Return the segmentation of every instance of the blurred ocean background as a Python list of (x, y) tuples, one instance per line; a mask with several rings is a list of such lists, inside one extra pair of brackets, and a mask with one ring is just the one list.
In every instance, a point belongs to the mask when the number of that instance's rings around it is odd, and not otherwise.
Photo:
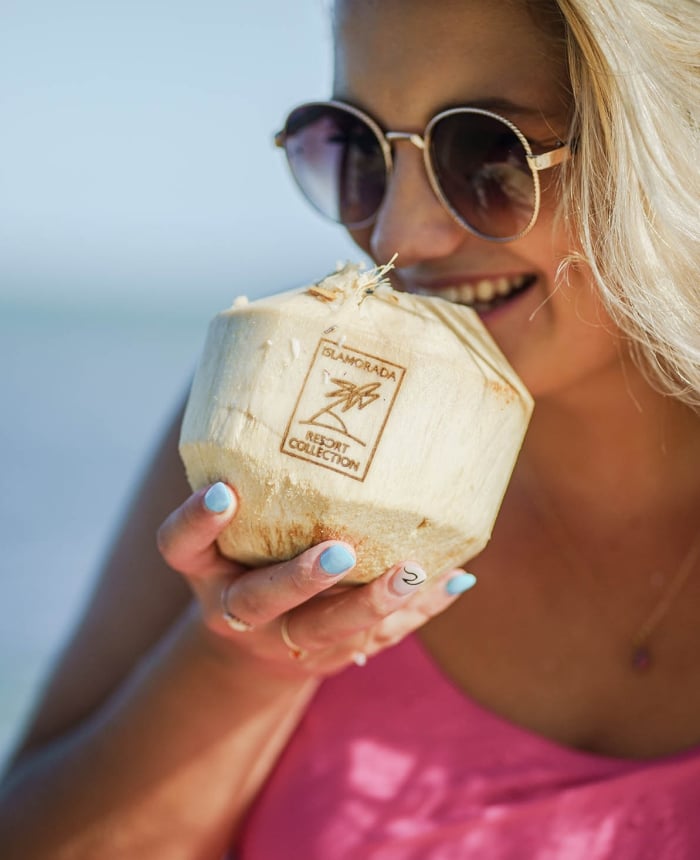
[(0, 759), (4, 759), (56, 653), (75, 620), (91, 586), (108, 543), (159, 433), (186, 389), (210, 317), (242, 293), (253, 298), (299, 285), (326, 273), (338, 259), (363, 259), (340, 230), (319, 220), (300, 199), (271, 140), (291, 105), (330, 94), (331, 47), (328, 21), (322, 0), (198, 0), (77, 2), (73, 0), (4, 0), (0, 9), (0, 555)]

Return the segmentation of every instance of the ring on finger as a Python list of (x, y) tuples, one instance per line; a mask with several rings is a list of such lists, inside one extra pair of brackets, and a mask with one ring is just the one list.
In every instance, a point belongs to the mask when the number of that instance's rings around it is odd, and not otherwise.
[(228, 583), (221, 591), (220, 599), (223, 619), (231, 629), (237, 632), (248, 632), (253, 629), (253, 625), (240, 618), (231, 612), (228, 607), (228, 594), (233, 583)]
[(290, 658), (297, 660), (301, 660), (307, 656), (308, 652), (297, 645), (291, 637), (288, 629), (289, 615), (288, 613), (284, 615), (283, 614), (280, 625), (280, 633), (283, 641), (288, 650)]

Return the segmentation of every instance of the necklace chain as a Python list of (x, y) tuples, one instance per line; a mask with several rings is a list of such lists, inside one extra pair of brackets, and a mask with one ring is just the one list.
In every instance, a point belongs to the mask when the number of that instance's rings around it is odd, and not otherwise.
[(639, 627), (633, 639), (634, 647), (642, 647), (649, 639), (651, 635), (665, 616), (691, 574), (700, 551), (700, 540), (695, 539), (692, 543), (683, 558), (669, 585), (665, 588), (660, 600), (645, 620)]
[[(692, 573), (700, 551), (700, 535), (694, 537), (673, 575), (669, 584), (665, 587), (659, 600), (637, 629), (631, 640), (632, 649), (631, 662), (632, 667), (639, 671), (646, 671), (652, 666), (652, 659), (649, 644), (651, 637), (663, 620)], [(576, 570), (585, 570), (587, 579), (591, 573), (567, 536), (562, 518), (549, 499), (545, 497), (541, 489), (530, 473), (527, 485), (528, 493), (537, 513), (544, 524), (549, 523), (558, 525), (557, 529), (551, 529), (550, 533), (562, 554)]]

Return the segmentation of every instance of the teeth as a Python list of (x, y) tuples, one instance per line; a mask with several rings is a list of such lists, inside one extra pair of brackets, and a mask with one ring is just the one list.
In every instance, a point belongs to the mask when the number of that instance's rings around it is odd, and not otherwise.
[(496, 294), (496, 285), (492, 280), (483, 279), (478, 282), (476, 286), (476, 296), (481, 301), (490, 301)]
[(472, 305), (476, 303), (488, 303), (497, 298), (504, 298), (524, 285), (530, 277), (526, 275), (520, 275), (512, 278), (500, 277), (493, 279), (482, 279), (475, 283), (467, 283), (445, 287), (437, 291), (426, 288), (419, 288), (416, 293), (429, 295), (438, 295), (446, 300), (456, 303)]
[(474, 285), (466, 284), (445, 289), (441, 293), (447, 300), (467, 304), (473, 304), (477, 301), (484, 303), (490, 302), (497, 298), (503, 298), (524, 285), (529, 278), (525, 274), (513, 278), (501, 277), (494, 279), (482, 279)]
[(468, 284), (458, 286), (454, 286), (445, 288), (438, 293), (441, 297), (449, 301), (460, 303), (473, 303), (476, 295), (474, 287)]

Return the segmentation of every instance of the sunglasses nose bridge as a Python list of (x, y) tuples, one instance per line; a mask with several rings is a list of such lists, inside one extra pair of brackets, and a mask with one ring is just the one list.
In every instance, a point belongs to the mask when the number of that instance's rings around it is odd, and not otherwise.
[(388, 142), (407, 141), (411, 143), (421, 151), (425, 149), (425, 140), (421, 135), (413, 133), (407, 132), (390, 131), (385, 133), (385, 138)]

